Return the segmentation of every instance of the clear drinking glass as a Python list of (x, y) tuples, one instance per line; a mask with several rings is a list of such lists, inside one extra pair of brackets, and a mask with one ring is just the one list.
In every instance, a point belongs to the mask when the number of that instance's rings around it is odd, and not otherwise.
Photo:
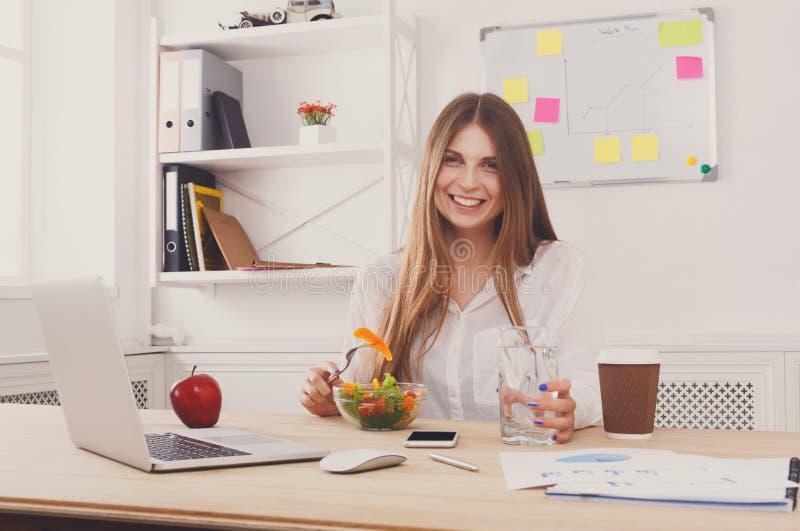
[[(558, 349), (555, 343), (553, 330), (548, 327), (533, 327), (514, 326), (501, 328), (498, 342), (499, 396), (501, 438), (504, 443), (520, 445), (532, 445), (553, 444), (552, 435), (556, 430), (543, 428), (535, 424), (536, 417), (533, 410), (526, 405), (531, 401), (535, 402), (537, 397), (548, 398), (555, 398), (558, 392), (541, 392), (538, 388), (541, 383), (558, 378)], [(555, 412), (549, 411), (539, 414), (548, 417), (556, 417)]]

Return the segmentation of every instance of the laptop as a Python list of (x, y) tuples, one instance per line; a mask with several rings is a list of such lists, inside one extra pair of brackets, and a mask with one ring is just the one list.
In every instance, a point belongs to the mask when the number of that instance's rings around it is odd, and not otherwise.
[(327, 450), (300, 443), (249, 432), (221, 427), (198, 429), (171, 429), (167, 432), (145, 433), (138, 412), (112, 310), (102, 279), (98, 277), (32, 285), (33, 299), (38, 312), (45, 339), (49, 360), (71, 440), (78, 447), (147, 472), (157, 472), (313, 460), (318, 460), (328, 454)]

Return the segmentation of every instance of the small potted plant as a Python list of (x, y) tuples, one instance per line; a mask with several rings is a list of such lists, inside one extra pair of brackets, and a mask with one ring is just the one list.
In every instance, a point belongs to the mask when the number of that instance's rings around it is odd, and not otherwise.
[(313, 103), (309, 103), (304, 101), (300, 103), (297, 112), (301, 120), (301, 126), (299, 132), (299, 144), (311, 144), (335, 142), (336, 136), (335, 128), (328, 124), (337, 105), (330, 103), (323, 105), (318, 100)]

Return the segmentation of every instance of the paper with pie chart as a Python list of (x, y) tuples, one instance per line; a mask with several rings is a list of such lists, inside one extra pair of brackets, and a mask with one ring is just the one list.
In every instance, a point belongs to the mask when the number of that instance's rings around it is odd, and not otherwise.
[(548, 448), (541, 451), (498, 452), (508, 490), (515, 490), (548, 486), (547, 493), (568, 496), (590, 495), (670, 501), (707, 501), (712, 500), (741, 503), (757, 500), (785, 505), (787, 488), (797, 488), (797, 483), (787, 479), (793, 462), (790, 456), (779, 458), (724, 458), (654, 449), (626, 448), (599, 448), (564, 450)]
[(620, 476), (620, 471), (625, 469), (631, 464), (637, 465), (643, 461), (653, 462), (675, 454), (668, 450), (646, 450), (626, 448), (621, 449), (607, 448), (595, 448), (590, 450), (554, 451), (531, 453), (509, 452), (500, 452), (499, 455), (504, 472), (508, 489), (512, 490), (553, 485), (566, 479), (583, 478), (589, 475), (606, 478), (612, 481)]
[(706, 8), (677, 13), (511, 27), (491, 27), (482, 29), (483, 89), (503, 97), (517, 112), (526, 130), (541, 181), (546, 184), (593, 184), (659, 181), (709, 181), (717, 178), (713, 11)]

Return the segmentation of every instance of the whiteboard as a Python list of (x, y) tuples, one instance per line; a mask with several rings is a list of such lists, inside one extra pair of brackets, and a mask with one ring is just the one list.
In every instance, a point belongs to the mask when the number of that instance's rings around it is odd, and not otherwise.
[(489, 27), (481, 29), (482, 89), (505, 98), (519, 114), (528, 133), (541, 183), (555, 185), (617, 184), (631, 182), (670, 181), (716, 181), (717, 171), (714, 54), (714, 16), (710, 7), (676, 13), (647, 15), (509, 27)]

